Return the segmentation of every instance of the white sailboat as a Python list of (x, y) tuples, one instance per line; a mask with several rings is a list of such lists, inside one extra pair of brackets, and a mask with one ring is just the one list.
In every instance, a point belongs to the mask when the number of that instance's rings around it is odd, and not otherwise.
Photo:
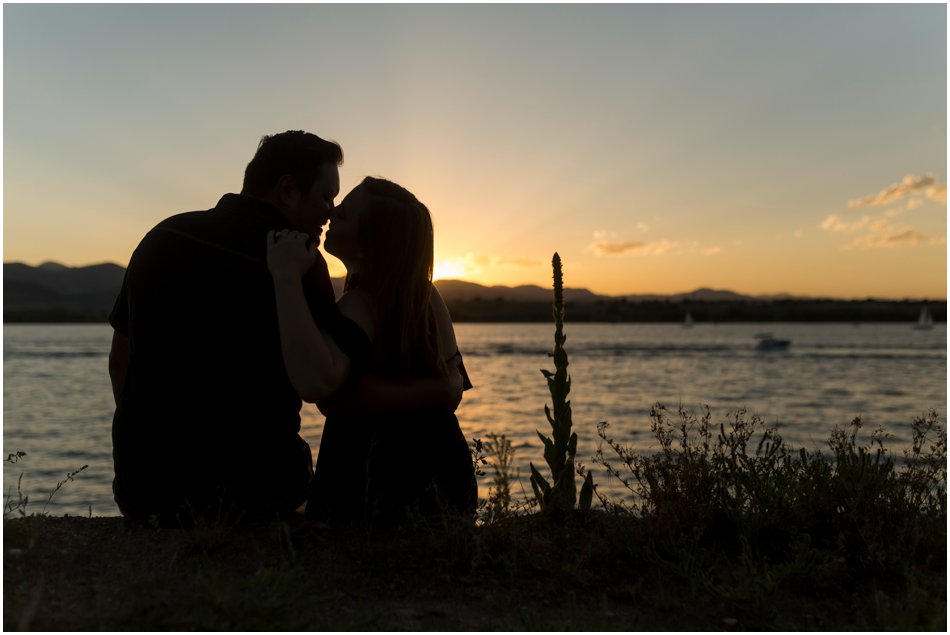
[(918, 330), (928, 330), (932, 329), (934, 325), (932, 316), (929, 311), (927, 305), (924, 305), (921, 310), (918, 320), (913, 327)]
[(690, 328), (694, 325), (694, 321), (689, 311), (686, 312), (683, 324), (683, 328)]

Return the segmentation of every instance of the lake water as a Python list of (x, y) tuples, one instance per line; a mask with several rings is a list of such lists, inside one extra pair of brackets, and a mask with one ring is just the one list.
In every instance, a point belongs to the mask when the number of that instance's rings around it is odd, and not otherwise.
[[(656, 446), (649, 432), (649, 408), (658, 401), (674, 408), (680, 404), (697, 411), (708, 403), (715, 422), (725, 421), (739, 407), (775, 426), (791, 446), (823, 447), (834, 424), (845, 425), (859, 415), (868, 430), (882, 426), (895, 437), (889, 446), (899, 451), (909, 444), (912, 419), (934, 408), (945, 425), (947, 410), (947, 344), (945, 323), (923, 332), (904, 324), (698, 324), (689, 329), (673, 324), (566, 324), (575, 430), (579, 435), (578, 460), (589, 464), (597, 446), (596, 423), (608, 420), (613, 438), (647, 452)], [(29, 454), (18, 464), (4, 463), (4, 494), (17, 498), (17, 482), (22, 473), (22, 491), (31, 499), (26, 511), (86, 515), (117, 515), (112, 498), (111, 420), (114, 408), (106, 365), (112, 331), (108, 325), (4, 325), (3, 416), (4, 456), (21, 449)], [(456, 334), (475, 388), (467, 393), (457, 413), (468, 440), (505, 433), (515, 447), (515, 463), (526, 491), (529, 460), (543, 466), (542, 450), (535, 429), (551, 435), (542, 407), (551, 400), (539, 368), (554, 369), (547, 352), (554, 346), (552, 324), (457, 324)], [(313, 406), (304, 404), (302, 434), (317, 452), (324, 417)], [(754, 335), (764, 330), (793, 343), (787, 351), (755, 352)], [(68, 473), (87, 463), (89, 467), (63, 487), (46, 506), (50, 491)], [(603, 492), (621, 491), (594, 472)], [(490, 473), (480, 479), (483, 497), (490, 482)]]

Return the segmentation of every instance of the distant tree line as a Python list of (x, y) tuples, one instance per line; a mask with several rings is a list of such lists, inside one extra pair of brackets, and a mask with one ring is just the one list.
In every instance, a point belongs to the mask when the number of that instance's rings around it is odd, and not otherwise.
[(24, 308), (4, 309), (3, 316), (4, 323), (107, 323), (110, 310), (91, 308), (61, 307), (49, 307), (47, 308)]
[[(628, 302), (622, 299), (585, 303), (565, 303), (565, 320), (569, 322), (683, 322), (688, 311), (695, 323), (736, 322), (915, 322), (920, 314), (922, 303), (918, 301), (858, 300), (854, 301), (832, 300), (722, 301), (690, 301), (686, 302), (658, 301)], [(447, 304), (454, 320), (458, 322), (546, 322), (551, 320), (551, 304), (544, 302), (522, 302), (497, 299), (473, 299), (469, 300), (448, 300)], [(926, 303), (936, 322), (946, 322), (946, 301)]]
[[(920, 314), (922, 301), (854, 300), (696, 301), (646, 301), (634, 302), (618, 299), (585, 303), (565, 302), (565, 320), (569, 322), (683, 322), (688, 311), (695, 323), (740, 322), (915, 322)], [(454, 321), (461, 322), (550, 322), (551, 302), (519, 301), (477, 298), (465, 300), (446, 300)], [(10, 308), (4, 310), (4, 323), (107, 323), (109, 310), (97, 308), (65, 307), (45, 307), (41, 308)], [(946, 322), (946, 301), (926, 302), (935, 322)]]

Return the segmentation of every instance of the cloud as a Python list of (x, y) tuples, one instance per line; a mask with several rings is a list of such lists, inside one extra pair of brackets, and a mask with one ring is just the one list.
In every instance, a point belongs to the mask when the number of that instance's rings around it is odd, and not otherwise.
[(842, 233), (852, 233), (862, 228), (870, 222), (870, 218), (866, 216), (856, 221), (847, 221), (836, 215), (829, 215), (819, 226), (826, 231), (832, 231)]
[(866, 215), (854, 221), (834, 214), (828, 216), (819, 224), (823, 230), (838, 233), (854, 234), (860, 232), (850, 243), (843, 245), (841, 249), (868, 248), (886, 248), (909, 247), (923, 244), (936, 245), (945, 244), (945, 237), (931, 236), (907, 225), (892, 225), (891, 220), (923, 205), (928, 200), (946, 205), (946, 184), (939, 184), (931, 173), (924, 176), (907, 175), (901, 182), (893, 184), (876, 194), (848, 201), (849, 209), (872, 207), (897, 204), (874, 217)]
[(641, 241), (624, 241), (619, 239), (616, 233), (609, 233), (604, 230), (599, 230), (594, 232), (594, 242), (588, 245), (587, 250), (592, 252), (598, 256), (624, 256), (633, 254), (645, 244)]
[(663, 255), (679, 247), (679, 243), (675, 241), (662, 240), (644, 244), (642, 247), (642, 251), (644, 255)]
[(939, 203), (946, 204), (946, 184), (939, 184), (931, 173), (924, 176), (907, 175), (901, 182), (892, 184), (877, 193), (849, 201), (848, 208), (857, 208), (890, 204), (909, 196), (915, 197), (909, 205), (919, 206), (921, 196)]
[(905, 230), (875, 233), (856, 238), (853, 244), (854, 246), (891, 248), (896, 247), (913, 246), (928, 241), (929, 237), (913, 229), (907, 229)]
[(857, 236), (849, 243), (841, 247), (844, 251), (860, 247), (867, 248), (887, 248), (906, 247), (924, 244), (939, 244), (939, 238), (929, 236), (907, 225), (897, 226), (890, 223), (887, 218), (892, 218), (894, 214), (887, 213), (885, 218), (872, 219), (869, 215), (850, 222), (836, 215), (830, 215), (819, 225), (826, 231), (851, 234), (863, 230), (863, 235)]
[(909, 226), (894, 226), (884, 219), (878, 219), (870, 223), (867, 228), (868, 233), (858, 237), (851, 243), (843, 248), (848, 249), (857, 247), (872, 248), (890, 248), (909, 247), (924, 244), (936, 245), (945, 244), (945, 238), (937, 237), (929, 236)]
[(590, 244), (590, 248), (597, 256), (623, 256), (635, 254), (642, 251), (647, 244), (643, 242), (631, 241), (612, 242), (604, 240), (600, 240)]
[(639, 256), (659, 256), (674, 252), (678, 254), (689, 254), (716, 255), (723, 251), (717, 246), (704, 247), (696, 241), (686, 243), (664, 239), (650, 242), (622, 240), (618, 238), (616, 234), (609, 234), (603, 231), (599, 231), (594, 233), (595, 241), (588, 246), (588, 250), (599, 256), (612, 257)]
[(899, 207), (887, 210), (883, 215), (888, 218), (894, 218), (908, 211), (917, 207), (922, 203), (921, 199), (915, 199), (911, 199), (905, 207)]
[(527, 258), (510, 258), (492, 257), (491, 262), (492, 266), (515, 268), (529, 268), (541, 266), (543, 263), (539, 260)]
[(928, 191), (927, 196), (932, 200), (946, 205), (947, 201), (947, 184), (938, 185)]

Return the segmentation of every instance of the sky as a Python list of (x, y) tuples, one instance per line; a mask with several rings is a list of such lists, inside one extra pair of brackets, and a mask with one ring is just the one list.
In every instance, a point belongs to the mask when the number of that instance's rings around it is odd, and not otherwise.
[[(416, 194), (434, 215), (436, 276), (500, 285), (551, 284), (551, 255), (557, 250), (564, 262), (565, 285), (607, 294), (676, 293), (706, 287), (749, 293), (851, 298), (946, 298), (947, 14), (942, 5), (12, 5), (3, 6), (3, 260), (37, 264), (50, 260), (74, 266), (105, 262), (125, 264), (143, 234), (173, 213), (213, 207), (223, 193), (240, 191), (243, 171), (262, 135), (300, 128), (341, 143), (346, 158), (340, 175), (343, 194), (369, 175), (391, 178)], [(332, 274), (342, 274), (342, 264), (329, 256)]]

